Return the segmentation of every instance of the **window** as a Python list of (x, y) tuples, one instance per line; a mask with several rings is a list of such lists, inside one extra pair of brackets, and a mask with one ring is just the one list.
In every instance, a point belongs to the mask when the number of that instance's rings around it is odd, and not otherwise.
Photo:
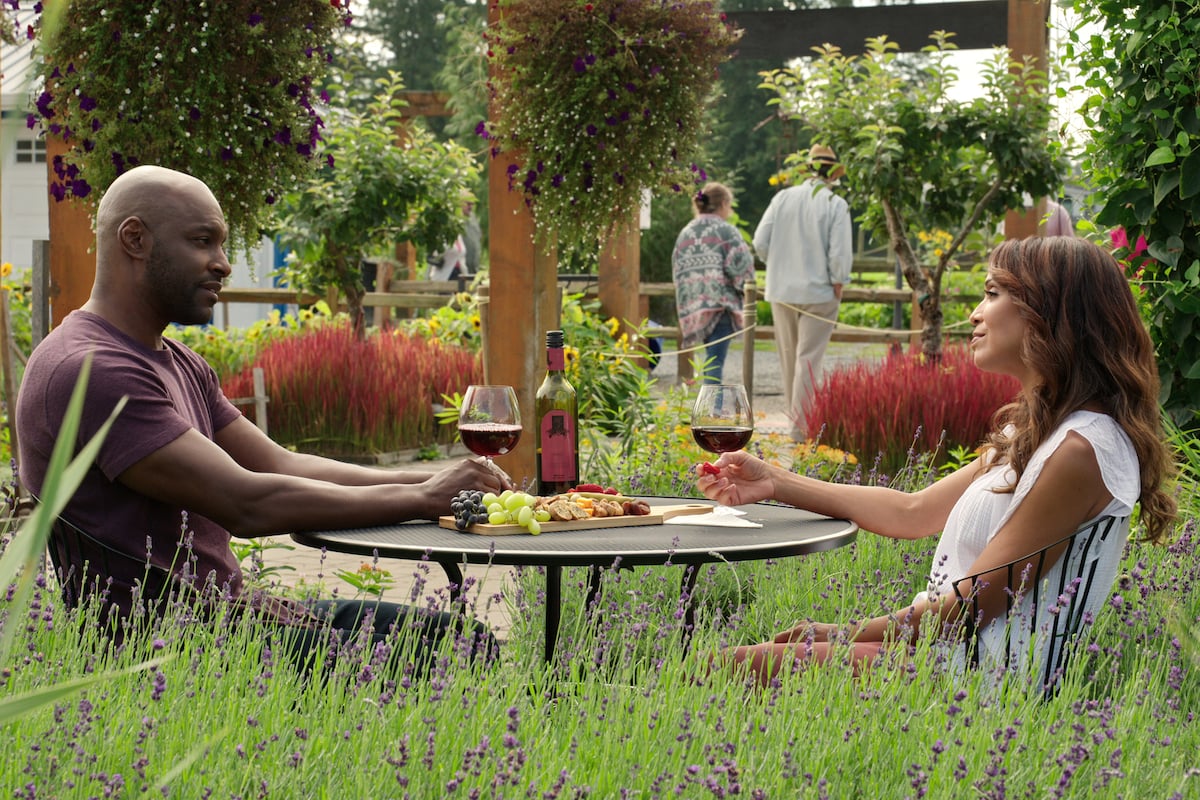
[(40, 139), (20, 139), (16, 141), (16, 164), (23, 164), (46, 163), (46, 152), (45, 141)]

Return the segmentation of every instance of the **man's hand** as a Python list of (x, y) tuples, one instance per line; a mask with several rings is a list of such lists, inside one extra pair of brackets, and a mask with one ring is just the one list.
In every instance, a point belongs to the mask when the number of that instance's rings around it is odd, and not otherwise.
[(515, 488), (512, 480), (505, 471), (486, 459), (465, 459), (443, 469), (429, 477), (421, 486), (428, 496), (430, 513), (429, 518), (434, 519), (450, 513), (450, 502), (457, 493), (464, 490), (490, 491), (498, 494), (504, 490)]

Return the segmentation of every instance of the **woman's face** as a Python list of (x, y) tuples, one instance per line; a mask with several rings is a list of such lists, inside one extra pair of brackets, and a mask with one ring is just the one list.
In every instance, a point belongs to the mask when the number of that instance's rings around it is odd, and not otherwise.
[(1022, 346), (1026, 336), (1027, 326), (1009, 292), (996, 284), (989, 268), (984, 298), (970, 315), (970, 322), (974, 326), (970, 345), (975, 365), (988, 372), (1011, 375), (1017, 378), (1026, 386), (1035, 376), (1022, 357)]

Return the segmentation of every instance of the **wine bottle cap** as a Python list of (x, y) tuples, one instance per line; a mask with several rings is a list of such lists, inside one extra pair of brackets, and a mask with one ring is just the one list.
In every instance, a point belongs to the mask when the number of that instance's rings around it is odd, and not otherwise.
[(564, 335), (562, 330), (553, 330), (546, 333), (546, 346), (549, 348), (562, 348), (564, 345)]

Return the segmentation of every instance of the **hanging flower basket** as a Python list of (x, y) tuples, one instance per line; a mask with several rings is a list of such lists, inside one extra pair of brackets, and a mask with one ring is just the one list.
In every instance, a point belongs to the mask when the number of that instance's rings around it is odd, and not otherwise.
[(707, 179), (695, 158), (706, 136), (705, 109), (716, 85), (718, 65), (727, 60), (740, 34), (710, 0), (601, 0), (587, 3), (570, 0), (501, 0), (503, 16), (487, 33), (488, 56), (493, 68), (489, 85), (494, 117), (477, 129), (491, 144), (492, 157), (508, 152), (515, 159), (508, 168), (509, 186), (523, 194), (540, 234), (556, 239), (561, 252), (592, 246), (637, 212), (644, 190), (658, 188), (687, 191)]
[[(74, 196), (91, 206), (118, 175), (137, 164), (155, 164), (185, 171), (206, 182), (221, 202), (235, 246), (253, 247), (270, 221), (270, 205), (318, 166), (315, 155), (322, 127), (318, 89), (325, 76), (332, 37), (351, 22), (347, 0), (234, 0), (196, 3), (173, 0), (98, 0), (68, 4), (52, 34), (39, 41), (44, 86), (27, 123), (65, 141), (68, 149), (54, 164), (50, 191), (57, 201)], [(31, 37), (44, 21), (40, 15), (27, 33)], [(39, 12), (43, 3), (25, 2)]]

